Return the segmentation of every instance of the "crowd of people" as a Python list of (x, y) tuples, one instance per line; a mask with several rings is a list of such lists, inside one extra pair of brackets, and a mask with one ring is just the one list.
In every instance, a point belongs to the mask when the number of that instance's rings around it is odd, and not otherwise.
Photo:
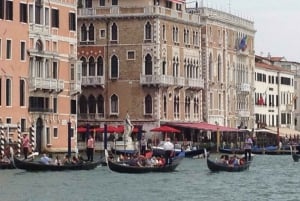
[(245, 158), (240, 158), (235, 155), (234, 155), (230, 157), (227, 155), (221, 155), (221, 156), (218, 162), (221, 164), (227, 165), (232, 167), (239, 166), (245, 164), (246, 160), (245, 162)]

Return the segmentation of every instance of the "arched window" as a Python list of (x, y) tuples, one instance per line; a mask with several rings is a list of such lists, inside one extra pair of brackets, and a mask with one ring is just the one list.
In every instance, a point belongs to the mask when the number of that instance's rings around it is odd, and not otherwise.
[(151, 26), (150, 22), (147, 22), (145, 26), (145, 39), (147, 40), (151, 40), (152, 39)]
[(87, 76), (87, 63), (85, 58), (83, 57), (82, 56), (80, 60), (82, 61), (82, 76)]
[(90, 95), (88, 99), (88, 102), (89, 114), (95, 114), (96, 112), (96, 101), (94, 96), (92, 95)]
[(84, 23), (81, 27), (81, 41), (87, 41), (87, 29), (85, 24)]
[(88, 31), (89, 35), (89, 41), (94, 41), (94, 28), (93, 24), (90, 24), (89, 29), (89, 33)]
[(111, 58), (111, 78), (118, 78), (118, 60), (117, 56), (113, 55)]
[(209, 59), (209, 67), (208, 65), (209, 69), (207, 70), (209, 70), (208, 77), (209, 75), (209, 80), (212, 81), (213, 75), (213, 65), (212, 54), (210, 54)]
[(98, 114), (100, 117), (104, 117), (104, 97), (101, 95), (99, 95), (97, 99), (97, 110)]
[(111, 27), (111, 40), (113, 41), (117, 41), (118, 39), (118, 28), (116, 24), (114, 22)]
[(166, 62), (165, 59), (162, 63), (162, 75), (166, 75)]
[(218, 63), (217, 76), (217, 80), (220, 81), (221, 81), (222, 68), (221, 65), (222, 65), (221, 61), (221, 57), (219, 54), (218, 59)]
[(99, 76), (103, 76), (103, 59), (100, 55), (97, 60), (97, 75)]
[(87, 114), (87, 101), (85, 96), (83, 94), (79, 99), (79, 113), (82, 114)]
[(152, 97), (149, 95), (148, 94), (145, 98), (145, 114), (152, 114)]
[(145, 58), (145, 75), (152, 75), (152, 58), (150, 54), (147, 54)]
[(89, 76), (95, 76), (96, 72), (95, 74), (95, 62), (94, 57), (90, 57), (89, 60)]
[(167, 99), (166, 95), (164, 95), (163, 100), (163, 110), (164, 118), (167, 118)]
[(117, 114), (118, 112), (118, 98), (114, 93), (111, 97), (111, 113), (113, 114)]

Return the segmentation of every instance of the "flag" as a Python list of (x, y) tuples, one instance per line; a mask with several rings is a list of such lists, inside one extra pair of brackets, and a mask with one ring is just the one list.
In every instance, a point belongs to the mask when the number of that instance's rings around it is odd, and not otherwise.
[(247, 35), (245, 35), (241, 40), (239, 44), (239, 50), (245, 51), (247, 47)]
[(184, 4), (185, 2), (185, 0), (168, 0), (174, 3), (180, 4)]
[(265, 103), (264, 104), (264, 99), (262, 95), (261, 95), (258, 101), (258, 105), (264, 105)]

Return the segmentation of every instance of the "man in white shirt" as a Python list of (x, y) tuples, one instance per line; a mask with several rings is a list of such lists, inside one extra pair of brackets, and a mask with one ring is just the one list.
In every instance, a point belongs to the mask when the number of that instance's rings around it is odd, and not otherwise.
[(165, 151), (165, 157), (166, 165), (168, 165), (172, 163), (171, 157), (174, 150), (174, 145), (170, 140), (170, 138), (167, 138), (165, 143), (164, 143), (163, 147)]

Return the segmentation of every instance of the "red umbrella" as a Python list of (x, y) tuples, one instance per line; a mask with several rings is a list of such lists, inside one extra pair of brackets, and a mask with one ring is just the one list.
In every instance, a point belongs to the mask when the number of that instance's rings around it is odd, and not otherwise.
[(78, 133), (85, 133), (87, 130), (87, 128), (85, 127), (78, 127), (77, 130)]
[[(112, 133), (116, 132), (119, 133), (119, 129), (113, 126), (107, 126), (107, 131), (108, 133)], [(96, 130), (94, 131), (102, 133), (104, 132), (104, 127), (102, 128), (99, 127), (94, 129)]]
[(159, 132), (163, 132), (176, 133), (180, 133), (180, 130), (174, 128), (169, 126), (163, 125), (165, 126), (161, 126), (156, 128), (154, 128), (149, 131)]
[[(118, 133), (124, 133), (124, 125), (120, 125), (116, 128), (118, 129)], [(134, 127), (132, 131), (132, 133), (138, 133), (139, 132), (139, 128), (138, 127)], [(146, 131), (142, 130), (142, 134), (143, 133)]]

